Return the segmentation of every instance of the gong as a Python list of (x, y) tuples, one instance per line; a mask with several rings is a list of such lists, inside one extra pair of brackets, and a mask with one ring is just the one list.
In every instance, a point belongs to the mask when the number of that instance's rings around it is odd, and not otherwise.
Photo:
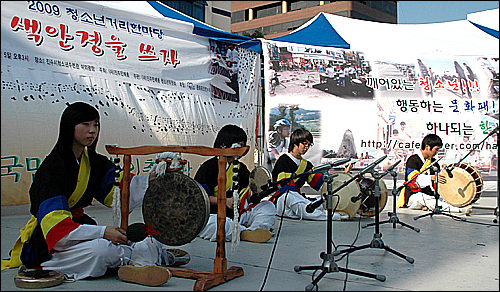
[(191, 242), (201, 231), (207, 223), (210, 215), (210, 206), (208, 197), (205, 191), (201, 185), (193, 179), (179, 172), (168, 172), (164, 175), (150, 181), (144, 197), (142, 209), (144, 222), (146, 226), (150, 226), (154, 231), (152, 236), (162, 243), (171, 246), (178, 246)]

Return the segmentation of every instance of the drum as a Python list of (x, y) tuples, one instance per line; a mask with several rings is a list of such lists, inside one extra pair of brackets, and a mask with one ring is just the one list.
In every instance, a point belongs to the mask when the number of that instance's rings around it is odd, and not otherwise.
[(465, 207), (475, 202), (480, 198), (483, 188), (483, 180), (481, 175), (476, 168), (469, 164), (465, 163), (461, 163), (453, 168), (452, 173), (453, 177), (450, 178), (447, 171), (440, 172), (446, 177), (446, 183), (438, 185), (438, 191), (442, 198), (450, 204), (456, 207)]
[[(363, 192), (363, 197), (361, 200), (359, 211), (362, 215), (370, 217), (375, 215), (376, 211), (375, 207), (376, 203), (374, 195), (375, 189), (375, 180), (370, 173), (366, 173), (365, 176), (360, 183), (362, 187), (361, 188), (361, 192)], [(381, 178), (379, 181), (379, 190), (380, 194), (379, 203), (379, 213), (386, 207), (388, 193), (386, 185), (384, 181)]]
[(144, 197), (142, 209), (144, 222), (147, 226), (152, 226), (153, 231), (153, 236), (159, 241), (164, 244), (172, 246), (179, 246), (190, 242), (200, 233), (207, 223), (210, 215), (210, 206), (208, 196), (202, 186), (193, 179), (179, 172), (168, 172), (162, 176), (150, 181)]
[[(354, 217), (360, 206), (360, 201), (352, 202), (351, 198), (360, 195), (360, 188), (355, 180), (353, 181), (335, 193), (333, 195), (332, 202), (332, 206), (335, 212), (339, 213), (341, 215), (348, 215), (350, 220)], [(352, 175), (342, 172), (334, 173), (339, 176), (334, 177), (332, 181), (332, 191), (334, 191), (348, 180), (352, 179)], [(322, 195), (327, 194), (327, 185), (325, 182), (322, 188)], [(323, 205), (326, 210), (326, 201)]]
[(250, 188), (253, 194), (254, 193), (259, 193), (262, 191), (261, 187), (266, 184), (270, 181), (272, 177), (270, 171), (266, 168), (262, 166), (258, 166), (254, 168), (250, 174)]

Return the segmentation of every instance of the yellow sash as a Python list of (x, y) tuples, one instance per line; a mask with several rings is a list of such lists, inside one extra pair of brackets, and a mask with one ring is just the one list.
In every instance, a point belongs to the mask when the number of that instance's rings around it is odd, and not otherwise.
[[(20, 257), (24, 243), (29, 242), (34, 231), (38, 224), (37, 218), (33, 215), (26, 225), (20, 231), (20, 235), (13, 247), (10, 254), (11, 258), (5, 260), (1, 259), (1, 271), (2, 271), (8, 268), (16, 268), (22, 265)], [(87, 150), (84, 150), (82, 157), (82, 161), (80, 162), (80, 166), (77, 185), (68, 202), (70, 208), (74, 206), (83, 195), (87, 187), (90, 174), (90, 165)]]
[[(294, 173), (297, 175), (301, 174), (305, 171), (307, 164), (307, 160), (301, 158), (301, 160), (297, 169)], [(283, 179), (288, 178), (291, 176), (291, 173), (281, 172), (283, 173), (278, 174), (278, 178), (277, 179), (278, 181)], [(294, 180), (294, 184), (298, 179), (298, 178)]]
[[(226, 173), (226, 192), (230, 190), (230, 189), (233, 184), (234, 168), (234, 164), (231, 163), (231, 164)], [(245, 193), (249, 190), (250, 186), (245, 187), (247, 188), (242, 189), (239, 193), (239, 198), (241, 199)], [(214, 195), (217, 196), (218, 194), (218, 184), (214, 189)]]

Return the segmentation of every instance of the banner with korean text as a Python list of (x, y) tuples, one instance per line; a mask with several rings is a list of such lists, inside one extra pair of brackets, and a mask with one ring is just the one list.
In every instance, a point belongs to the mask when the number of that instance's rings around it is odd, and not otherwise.
[[(303, 127), (312, 132), (315, 145), (306, 152), (305, 158), (318, 165), (349, 157), (356, 161), (354, 169), (360, 169), (384, 155), (388, 157), (375, 169), (384, 171), (397, 162), (401, 161), (397, 168), (400, 185), (404, 182), (405, 161), (411, 155), (419, 151), (423, 137), (429, 133), (439, 134), (444, 144), (437, 156), (446, 164), (461, 162), (474, 167), (465, 170), (478, 180), (477, 184), (480, 189), (480, 180), (496, 181), (498, 170), (498, 148), (497, 135), (488, 135), (498, 126), (499, 68), (497, 39), (496, 56), (486, 55), (462, 54), (459, 46), (455, 54), (439, 52), (433, 53), (421, 53), (404, 50), (393, 50), (392, 43), (419, 44), (425, 48), (424, 40), (407, 33), (404, 40), (387, 41), (383, 38), (385, 30), (379, 30), (380, 44), (364, 43), (357, 33), (341, 34), (351, 45), (351, 49), (340, 49), (267, 40), (263, 42), (265, 84), (266, 88), (265, 103), (269, 157), (267, 166), (271, 169), (276, 156), (271, 153), (271, 149), (280, 149), (282, 154), (289, 150), (285, 147), (279, 148), (280, 143), (275, 137), (284, 118), (291, 124), (291, 132), (297, 128)], [(372, 22), (350, 19), (351, 23), (362, 22), (355, 31), (365, 31), (367, 26), (375, 26)], [(478, 29), (477, 34), (485, 34)], [(428, 47), (436, 45), (431, 42)]]
[[(226, 124), (237, 124), (247, 132), (250, 154), (254, 152), (260, 76), (260, 56), (254, 52), (192, 34), (192, 24), (143, 12), (140, 4), (132, 10), (106, 6), (106, 2), (83, 2), (1, 1), (1, 120), (2, 134), (1, 163), (2, 205), (23, 204), (29, 203), (28, 191), (36, 171), (57, 140), (61, 113), (68, 104), (78, 101), (86, 102), (98, 108), (101, 119), (101, 130), (97, 152), (109, 156), (104, 147), (108, 144), (117, 144), (121, 147), (132, 147), (146, 145), (212, 146), (219, 129)], [(155, 155), (132, 157), (132, 172), (139, 174), (147, 173), (153, 165)], [(210, 157), (182, 154), (183, 158), (188, 160), (183, 173), (193, 177), (199, 165)], [(247, 155), (241, 159), (252, 170), (254, 160), (253, 155)]]

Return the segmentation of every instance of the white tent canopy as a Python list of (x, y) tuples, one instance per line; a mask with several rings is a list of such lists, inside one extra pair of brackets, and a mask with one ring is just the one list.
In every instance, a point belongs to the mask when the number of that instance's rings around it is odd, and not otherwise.
[[(476, 56), (497, 57), (499, 45), (498, 39), (488, 34), (477, 27), (468, 20), (453, 21), (449, 22), (425, 24), (393, 24), (376, 22), (354, 19), (326, 13), (323, 14), (335, 30), (354, 50), (362, 48), (366, 54), (381, 57), (378, 59), (393, 59), (413, 55), (440, 54), (460, 56)], [(483, 13), (471, 14), (470, 19), (481, 18), (484, 26), (495, 28), (490, 23), (498, 23), (498, 9)], [(308, 22), (296, 30), (302, 30), (305, 26), (314, 25), (314, 22)], [(298, 39), (296, 43), (302, 43)]]

